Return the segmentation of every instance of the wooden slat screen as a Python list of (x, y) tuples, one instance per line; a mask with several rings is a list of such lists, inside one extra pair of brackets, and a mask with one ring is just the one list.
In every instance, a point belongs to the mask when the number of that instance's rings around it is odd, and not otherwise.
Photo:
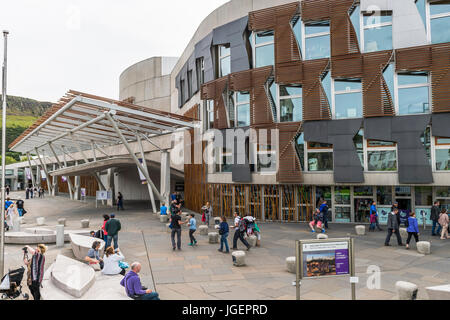
[(281, 186), (282, 190), (282, 221), (292, 222), (296, 220), (295, 218), (296, 212), (295, 194), (296, 190), (295, 186), (291, 185), (283, 185)]
[(279, 185), (264, 185), (264, 210), (265, 220), (274, 221), (278, 221), (280, 218), (280, 202)]
[(302, 181), (301, 167), (300, 160), (297, 153), (294, 143), (295, 143), (295, 139), (298, 135), (302, 127), (302, 122), (297, 122), (295, 123), (283, 123), (278, 125), (279, 131), (279, 159), (278, 157), (279, 164), (279, 168), (277, 174), (277, 182), (284, 183), (301, 183)]
[(351, 54), (360, 54), (357, 35), (349, 16), (349, 10), (354, 6), (355, 2), (354, 0), (333, 0), (331, 7), (331, 29), (330, 27), (331, 35), (331, 56), (337, 56)]
[(266, 89), (268, 79), (272, 76), (273, 70), (272, 65), (267, 67), (260, 68), (258, 69), (254, 69), (252, 75), (252, 83), (253, 89), (251, 93), (251, 125), (268, 124), (272, 124), (274, 121), (274, 117), (272, 109)]
[(450, 43), (443, 43), (445, 44), (432, 45), (432, 97), (433, 105), (432, 109), (433, 113), (450, 112)]
[(320, 59), (316, 60), (305, 61), (303, 65), (303, 121), (322, 120), (331, 120), (330, 106), (325, 92), (322, 85), (321, 80), (322, 75), (327, 71), (330, 63), (329, 59)]

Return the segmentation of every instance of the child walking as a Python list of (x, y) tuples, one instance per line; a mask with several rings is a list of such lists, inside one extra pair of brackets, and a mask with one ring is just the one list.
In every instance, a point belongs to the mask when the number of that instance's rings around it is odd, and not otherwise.
[(323, 216), (322, 212), (318, 209), (316, 209), (313, 215), (313, 219), (309, 224), (312, 233), (315, 233), (315, 226), (323, 231), (321, 232), (324, 233), (325, 233), (325, 228), (323, 228)]
[(197, 240), (195, 239), (194, 234), (196, 231), (196, 225), (195, 214), (191, 213), (190, 216), (191, 217), (188, 224), (189, 228), (189, 233), (190, 241), (189, 246), (193, 246), (197, 244)]
[(412, 237), (414, 236), (414, 237), (416, 244), (419, 242), (419, 234), (418, 221), (417, 221), (415, 212), (411, 212), (409, 217), (408, 218), (408, 229), (407, 227), (408, 237), (406, 243), (406, 249), (409, 249), (409, 244)]

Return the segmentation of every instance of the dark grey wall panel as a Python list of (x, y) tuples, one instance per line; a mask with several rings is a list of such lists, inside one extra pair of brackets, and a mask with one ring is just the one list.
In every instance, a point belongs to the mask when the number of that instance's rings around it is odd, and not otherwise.
[(205, 83), (214, 80), (214, 67), (212, 55), (212, 44), (213, 34), (212, 32), (209, 34), (195, 45), (195, 59), (204, 58), (205, 76), (205, 80), (204, 78)]
[(248, 23), (248, 16), (244, 17), (214, 29), (213, 32), (213, 45), (221, 45), (230, 44), (231, 54), (231, 73), (242, 71), (250, 69), (249, 55), (247, 51), (247, 40), (244, 35), (247, 29)]
[(363, 168), (357, 154), (353, 139), (360, 129), (362, 124), (362, 119), (350, 119), (346, 120), (318, 121), (308, 121), (303, 124), (304, 136), (304, 140), (310, 142), (316, 142), (333, 144), (333, 149), (334, 177), (335, 183), (360, 183), (364, 182)]
[(432, 133), (434, 137), (450, 137), (450, 113), (440, 113), (438, 114), (433, 114), (432, 117)]
[(372, 139), (396, 142), (398, 145), (398, 153), (397, 151), (399, 183), (403, 184), (427, 184), (433, 182), (432, 169), (426, 155), (426, 151), (424, 146), (420, 139), (431, 119), (431, 115), (414, 115), (410, 116), (406, 116), (371, 118), (366, 118), (364, 121), (365, 139)]

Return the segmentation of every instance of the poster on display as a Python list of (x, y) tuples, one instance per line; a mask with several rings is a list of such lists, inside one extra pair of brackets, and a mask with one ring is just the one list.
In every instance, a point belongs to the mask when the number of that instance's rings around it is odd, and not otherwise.
[(41, 179), (45, 181), (47, 177), (46, 176), (45, 172), (42, 168), (40, 171), (41, 175)]
[(411, 210), (407, 210), (401, 209), (399, 210), (400, 218), (400, 222), (402, 225), (406, 225), (405, 224), (408, 219), (411, 212)]
[[(141, 184), (147, 184), (147, 181), (145, 176), (142, 172), (138, 166), (138, 171), (141, 182)], [(139, 161), (142, 165), (143, 164), (143, 160), (140, 158), (139, 157)]]
[(81, 197), (86, 197), (86, 188), (81, 188), (80, 191)]
[(300, 241), (301, 246), (300, 253), (300, 260), (302, 263), (302, 271), (301, 269), (302, 278), (311, 278), (350, 275), (351, 258), (350, 244), (350, 240), (334, 240), (329, 241)]
[(431, 226), (432, 224), (432, 220), (430, 219), (431, 213), (431, 208), (417, 208), (416, 206), (416, 216), (419, 225), (423, 226), (424, 221), (424, 219), (427, 226)]
[(32, 178), (31, 171), (29, 167), (26, 167), (25, 169), (25, 173), (27, 181), (32, 180)]
[(391, 210), (391, 206), (377, 206), (378, 219), (379, 223), (380, 224), (387, 225), (388, 217), (389, 214)]
[(111, 191), (99, 190), (97, 191), (96, 192), (96, 200), (107, 200), (112, 198), (112, 194)]

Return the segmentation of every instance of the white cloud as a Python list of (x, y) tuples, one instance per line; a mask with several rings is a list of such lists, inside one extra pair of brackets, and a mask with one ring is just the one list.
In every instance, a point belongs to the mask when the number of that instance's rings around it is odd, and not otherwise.
[(8, 46), (8, 94), (55, 102), (69, 89), (77, 90), (118, 99), (119, 75), (124, 69), (135, 62), (154, 56), (180, 56), (201, 22), (208, 14), (228, 0), (165, 0), (161, 1), (147, 0), (71, 0), (3, 0), (0, 10), (0, 28), (10, 31)]

